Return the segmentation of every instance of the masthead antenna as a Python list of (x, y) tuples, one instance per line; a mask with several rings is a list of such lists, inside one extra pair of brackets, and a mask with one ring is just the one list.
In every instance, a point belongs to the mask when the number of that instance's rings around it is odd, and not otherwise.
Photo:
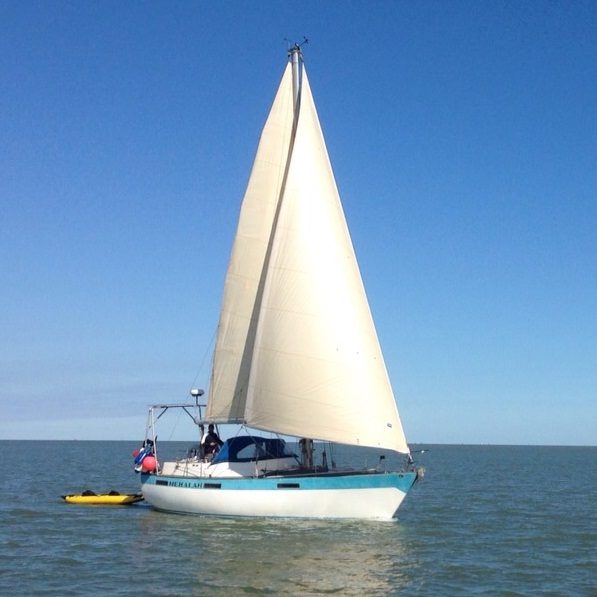
[(303, 35), (303, 41), (297, 42), (292, 43), (287, 37), (285, 40), (288, 44), (288, 55), (290, 58), (293, 54), (297, 54), (302, 58), (302, 53), (301, 48), (310, 41)]

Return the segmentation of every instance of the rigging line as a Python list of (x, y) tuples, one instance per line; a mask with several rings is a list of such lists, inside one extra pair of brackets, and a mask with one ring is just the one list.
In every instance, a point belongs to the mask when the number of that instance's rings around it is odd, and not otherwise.
[(180, 421), (180, 418), (182, 413), (182, 409), (179, 409), (178, 417), (177, 418), (172, 427), (170, 432), (170, 436), (168, 437), (168, 441), (171, 441), (175, 431)]
[(195, 387), (200, 374), (204, 371), (204, 369), (208, 355), (212, 352), (212, 349), (215, 343), (215, 339), (217, 334), (218, 326), (216, 326), (212, 334), (210, 341), (207, 346), (204, 352), (202, 357), (196, 374), (191, 385), (191, 389)]

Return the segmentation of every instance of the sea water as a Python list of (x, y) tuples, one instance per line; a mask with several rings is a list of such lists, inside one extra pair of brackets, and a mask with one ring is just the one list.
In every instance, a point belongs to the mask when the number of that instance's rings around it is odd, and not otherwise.
[[(280, 594), (291, 595), (597, 595), (597, 447), (415, 446), (428, 450), (415, 456), (426, 469), (425, 479), (415, 485), (400, 508), (397, 522), (376, 522), (215, 518), (161, 513), (144, 504), (116, 507), (66, 505), (59, 495), (83, 490), (133, 492), (140, 490), (132, 465), (133, 442), (0, 441), (4, 473), (0, 491), (0, 595), (87, 595), (91, 594), (204, 595)], [(183, 448), (173, 443), (168, 449), (178, 453)]]

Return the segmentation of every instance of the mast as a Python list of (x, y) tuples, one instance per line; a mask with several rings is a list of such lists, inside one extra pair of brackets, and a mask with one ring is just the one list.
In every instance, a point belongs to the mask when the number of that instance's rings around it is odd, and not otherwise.
[[(302, 81), (300, 65), (302, 61), (302, 54), (299, 43), (295, 43), (293, 47), (289, 50), (289, 55), (291, 63), (292, 77), (293, 106), (294, 114), (293, 141), (296, 130), (300, 108), (301, 87)], [(313, 468), (313, 439), (306, 437), (302, 437), (299, 442), (301, 453), (301, 464), (307, 469)], [(306, 37), (303, 43), (307, 42)]]
[[(295, 43), (289, 51), (289, 55), (292, 69), (292, 80), (293, 100), (294, 114), (296, 119), (300, 105), (301, 84), (302, 84), (301, 70), (300, 66), (302, 59), (301, 44)], [(306, 37), (303, 43), (308, 43)]]

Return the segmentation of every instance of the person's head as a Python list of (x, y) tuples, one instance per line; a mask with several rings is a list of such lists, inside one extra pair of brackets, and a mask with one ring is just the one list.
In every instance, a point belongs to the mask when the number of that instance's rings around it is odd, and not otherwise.
[(213, 424), (209, 424), (208, 426), (208, 430), (209, 432), (213, 432), (214, 430), (214, 426)]

